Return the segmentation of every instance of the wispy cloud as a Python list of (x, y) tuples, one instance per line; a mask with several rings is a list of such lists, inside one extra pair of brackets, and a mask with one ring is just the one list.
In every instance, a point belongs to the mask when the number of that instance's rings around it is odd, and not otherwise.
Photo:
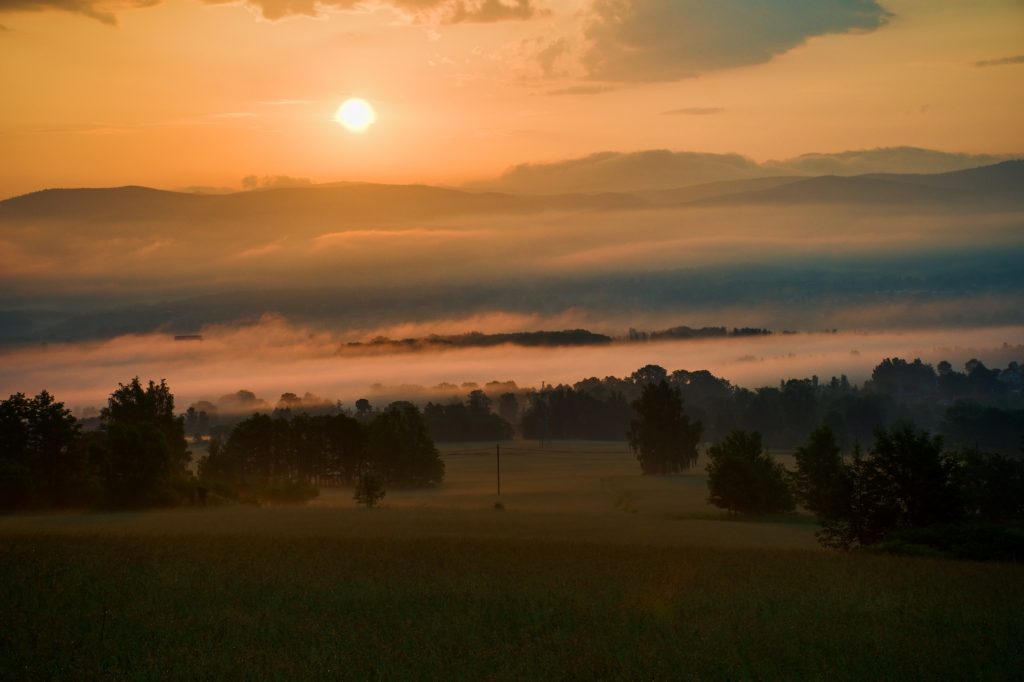
[(722, 113), (726, 110), (721, 107), (686, 107), (684, 108), (674, 109), (661, 112), (661, 115), (686, 115), (693, 116), (712, 115)]
[(986, 67), (1019, 64), (1024, 64), (1024, 55), (1016, 55), (1014, 56), (978, 61), (974, 63), (974, 67)]
[(127, 9), (153, 6), (159, 4), (161, 0), (3, 0), (0, 4), (0, 12), (43, 11), (55, 10), (79, 14), (110, 26), (117, 26), (116, 12)]
[(591, 95), (601, 94), (611, 92), (616, 89), (607, 85), (577, 85), (563, 88), (549, 90), (544, 94), (554, 96)]
[[(419, 20), (440, 23), (491, 23), (501, 21), (532, 19), (549, 13), (534, 4), (534, 0), (243, 0), (244, 4), (254, 7), (263, 18), (271, 21), (297, 16), (319, 17), (330, 11), (357, 10), (366, 6), (385, 5)], [(117, 12), (124, 9), (154, 6), (160, 4), (162, 0), (3, 0), (0, 4), (0, 12), (59, 10), (80, 14), (111, 26), (117, 26)], [(238, 0), (201, 0), (207, 4), (229, 4)]]

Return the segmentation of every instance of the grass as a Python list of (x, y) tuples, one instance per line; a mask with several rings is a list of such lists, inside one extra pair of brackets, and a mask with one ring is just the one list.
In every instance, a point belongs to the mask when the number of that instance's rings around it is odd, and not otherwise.
[(833, 552), (818, 548), (808, 519), (788, 514), (745, 524), (707, 505), (702, 469), (668, 478), (643, 477), (621, 444), (557, 444), (544, 450), (519, 443), (502, 448), (502, 511), (495, 511), (493, 449), (448, 448), (446, 485), (431, 491), (390, 491), (381, 510), (356, 509), (349, 491), (327, 491), (307, 508), (232, 507), (111, 514), (41, 514), (0, 518), (0, 679), (178, 679), (531, 680), (535, 679), (720, 680), (1015, 680), (1024, 666), (1024, 566)]
[(6, 539), (0, 554), (0, 608), (5, 624), (0, 633), (0, 679), (435, 679), (439, 680), (612, 679), (719, 680), (1014, 679), (1024, 667), (1020, 608), (1024, 601), (1024, 571), (1015, 566), (796, 551), (629, 547), (512, 541), (390, 538), (21, 536)]

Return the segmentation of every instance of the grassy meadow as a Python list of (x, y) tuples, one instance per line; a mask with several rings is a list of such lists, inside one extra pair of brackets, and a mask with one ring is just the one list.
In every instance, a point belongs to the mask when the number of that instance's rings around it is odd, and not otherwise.
[(444, 486), (430, 491), (389, 491), (382, 509), (357, 509), (348, 490), (327, 490), (308, 507), (227, 507), (110, 514), (50, 514), (0, 517), (0, 679), (369, 679), (510, 680), (553, 679), (709, 680), (1016, 679), (1024, 665), (1024, 567), (831, 552), (816, 546), (813, 522), (803, 515), (744, 521), (707, 506), (702, 461), (694, 472), (662, 479), (644, 477), (623, 444), (516, 444), (502, 445), (502, 510), (496, 510), (494, 444), (442, 446), (448, 471)]

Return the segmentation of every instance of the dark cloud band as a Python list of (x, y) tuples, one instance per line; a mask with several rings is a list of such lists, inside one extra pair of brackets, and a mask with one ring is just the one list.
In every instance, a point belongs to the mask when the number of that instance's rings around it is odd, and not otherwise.
[[(535, 0), (374, 0), (370, 3), (366, 0), (241, 0), (245, 4), (256, 8), (265, 19), (276, 20), (292, 16), (319, 16), (328, 10), (345, 10), (364, 5), (375, 4), (389, 5), (397, 9), (417, 15), (429, 15), (442, 23), (486, 23), (510, 20), (524, 20), (545, 14), (535, 4)], [(77, 13), (109, 25), (117, 25), (116, 12), (122, 9), (159, 4), (160, 0), (0, 0), (0, 12), (40, 11), (55, 10)], [(200, 0), (208, 4), (230, 4), (239, 0)]]
[(582, 59), (590, 78), (609, 81), (668, 81), (694, 76), (707, 71), (762, 63), (799, 45), (811, 37), (825, 34), (875, 30), (885, 24), (890, 15), (874, 0), (695, 0), (593, 0), (585, 31), (589, 46)]

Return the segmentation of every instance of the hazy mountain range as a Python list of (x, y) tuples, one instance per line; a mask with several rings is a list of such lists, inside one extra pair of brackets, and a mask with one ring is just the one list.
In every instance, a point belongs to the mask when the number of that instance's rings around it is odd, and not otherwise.
[(558, 210), (606, 210), (708, 204), (918, 203), (968, 203), (978, 208), (1012, 206), (1024, 203), (1024, 160), (1011, 160), (987, 166), (937, 174), (911, 174), (881, 173), (850, 176), (776, 176), (744, 180), (721, 181), (668, 189), (627, 192), (571, 193), (531, 195), (466, 191), (422, 185), (388, 185), (364, 183), (343, 183), (246, 191), (227, 194), (202, 194), (168, 191), (135, 186), (91, 189), (48, 189), (0, 201), (0, 221), (33, 220), (57, 220), (90, 222), (169, 219), (208, 221), (282, 218), (289, 221), (331, 221), (396, 220), (492, 213), (523, 213)]
[[(622, 178), (629, 191), (589, 191), (593, 180), (572, 185), (581, 161), (543, 169), (557, 191), (548, 194), (353, 183), (263, 189), (225, 194), (201, 194), (136, 187), (45, 190), (0, 201), (0, 342), (101, 338), (157, 330), (188, 334), (211, 324), (251, 322), (270, 312), (298, 322), (352, 331), (353, 340), (366, 340), (382, 328), (406, 322), (423, 325), (415, 334), (474, 331), (467, 318), (512, 314), (525, 321), (517, 328), (479, 329), (488, 333), (585, 326), (603, 333), (623, 333), (626, 325), (715, 324), (724, 318), (737, 325), (814, 329), (895, 324), (982, 324), (1024, 322), (1020, 301), (1024, 287), (1024, 161), (1008, 160), (988, 165), (939, 173), (872, 173), (852, 175), (771, 175), (664, 187), (663, 180), (638, 187), (641, 177)], [(840, 163), (845, 169), (884, 165), (861, 155), (787, 165), (785, 171)], [(617, 161), (619, 170), (646, 161), (642, 154), (602, 158), (598, 166)], [(755, 168), (764, 175), (780, 168), (763, 163)], [(962, 155), (939, 164), (964, 163)]]

